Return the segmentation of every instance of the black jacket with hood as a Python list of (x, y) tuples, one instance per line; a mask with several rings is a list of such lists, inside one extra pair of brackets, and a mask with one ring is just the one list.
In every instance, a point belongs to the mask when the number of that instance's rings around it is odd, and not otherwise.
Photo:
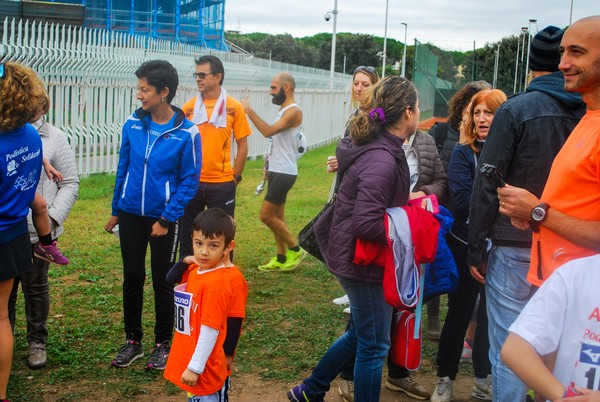
[[(585, 105), (578, 94), (565, 92), (563, 74), (559, 71), (535, 78), (527, 88), (525, 92), (512, 97), (500, 106), (496, 112), (478, 164), (488, 163), (497, 166), (504, 176), (508, 184), (526, 189), (538, 197), (542, 194), (553, 160), (570, 134), (586, 111)], [(475, 179), (470, 206), (469, 221), (469, 242), (468, 265), (480, 266), (487, 257), (487, 238), (491, 238), (493, 244), (501, 246), (531, 248), (531, 230), (523, 231), (512, 226), (510, 219), (499, 213), (499, 203), (495, 186), (492, 181), (478, 173)]]

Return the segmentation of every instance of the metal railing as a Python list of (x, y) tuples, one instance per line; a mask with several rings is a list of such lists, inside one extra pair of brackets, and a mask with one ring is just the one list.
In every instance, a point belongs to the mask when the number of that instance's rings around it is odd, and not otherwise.
[[(215, 54), (225, 63), (225, 84), (230, 95), (238, 99), (248, 95), (256, 112), (268, 122), (275, 116), (277, 108), (271, 104), (268, 88), (272, 78), (277, 72), (288, 71), (295, 76), (297, 84), (296, 99), (304, 113), (303, 128), (311, 147), (333, 141), (341, 135), (350, 111), (348, 106), (350, 77), (337, 73), (332, 82), (327, 71), (265, 60), (250, 56), (222, 52), (199, 47), (141, 36), (87, 28), (4, 19), (1, 31), (0, 62), (11, 61), (26, 64), (35, 70), (46, 82), (51, 101), (48, 121), (67, 133), (70, 143), (76, 154), (80, 174), (111, 172), (116, 169), (122, 124), (137, 107), (137, 81), (134, 72), (143, 62), (152, 59), (167, 59), (179, 72), (180, 84), (173, 104), (180, 105), (197, 94), (192, 74), (194, 70), (193, 58), (203, 54)], [(266, 151), (267, 141), (255, 130), (249, 141), (249, 157), (257, 157)]]

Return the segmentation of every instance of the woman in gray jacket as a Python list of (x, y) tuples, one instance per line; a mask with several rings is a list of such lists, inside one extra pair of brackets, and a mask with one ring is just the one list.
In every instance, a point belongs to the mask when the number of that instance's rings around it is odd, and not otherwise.
[[(406, 139), (403, 146), (410, 173), (410, 200), (432, 194), (436, 196), (440, 202), (444, 202), (448, 194), (448, 184), (447, 177), (434, 140), (432, 136), (422, 131), (417, 132)], [(428, 399), (432, 393), (413, 379), (408, 369), (394, 364), (388, 356), (388, 375), (384, 384), (389, 390), (402, 392), (416, 399)], [(428, 317), (428, 336), (435, 335), (437, 329), (437, 338), (439, 339), (440, 326), (439, 315), (439, 297), (435, 297), (427, 303)]]

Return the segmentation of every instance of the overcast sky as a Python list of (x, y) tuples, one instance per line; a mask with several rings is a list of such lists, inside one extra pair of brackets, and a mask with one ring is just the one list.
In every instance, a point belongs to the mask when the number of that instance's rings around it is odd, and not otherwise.
[[(537, 23), (531, 25), (534, 33), (549, 25), (563, 27), (569, 24), (570, 10), (573, 3), (572, 21), (588, 16), (600, 14), (600, 0), (417, 0), (389, 0), (387, 37), (404, 42), (404, 21), (408, 26), (408, 43), (412, 44), (416, 38), (423, 42), (430, 42), (444, 49), (466, 51), (472, 49), (474, 40), (478, 48), (489, 42), (496, 42), (506, 36), (521, 34), (521, 27), (528, 26), (530, 19), (536, 19)], [(309, 36), (323, 32), (333, 32), (333, 18), (327, 23), (324, 18), (325, 13), (334, 9), (334, 0), (225, 0), (225, 29), (239, 31), (243, 33), (262, 32), (273, 34), (288, 33), (295, 37)], [(386, 0), (338, 0), (337, 33), (346, 32), (367, 34), (384, 37)]]

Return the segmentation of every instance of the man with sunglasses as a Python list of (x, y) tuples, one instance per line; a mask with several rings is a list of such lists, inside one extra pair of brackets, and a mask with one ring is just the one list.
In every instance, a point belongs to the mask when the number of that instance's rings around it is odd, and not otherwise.
[[(184, 257), (193, 254), (192, 245), (192, 222), (197, 214), (208, 208), (219, 207), (226, 211), (229, 215), (234, 216), (236, 187), (242, 180), (242, 175), (248, 152), (247, 137), (252, 133), (243, 108), (240, 102), (228, 95), (226, 90), (222, 86), (225, 72), (222, 61), (213, 55), (204, 55), (195, 60), (196, 71), (193, 75), (197, 84), (198, 94), (184, 104), (182, 108), (187, 118), (198, 125), (202, 141), (202, 168), (198, 190), (193, 199), (189, 202), (181, 219), (180, 248), (180, 256)], [(231, 149), (232, 135), (236, 142), (237, 150), (233, 166), (231, 162)]]

